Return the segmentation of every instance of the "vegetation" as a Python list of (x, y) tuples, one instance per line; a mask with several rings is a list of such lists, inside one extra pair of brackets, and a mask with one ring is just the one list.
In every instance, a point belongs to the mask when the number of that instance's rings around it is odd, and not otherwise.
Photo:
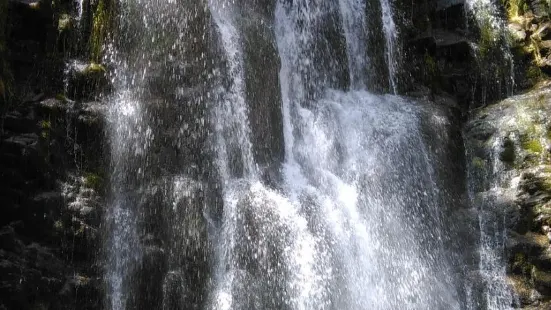
[(526, 1), (527, 0), (502, 0), (502, 3), (505, 8), (507, 12), (508, 17), (513, 20), (525, 14), (529, 9), (529, 7)]
[(94, 173), (89, 173), (84, 174), (84, 185), (89, 188), (93, 189), (96, 191), (100, 191), (102, 188), (104, 183), (104, 179), (99, 175)]
[(45, 139), (49, 139), (51, 130), (52, 128), (51, 121), (49, 120), (42, 120), (40, 123), (41, 133), (41, 137)]
[(535, 139), (533, 140), (528, 141), (522, 144), (524, 149), (533, 153), (542, 153), (544, 148), (543, 147), (540, 141)]
[(479, 47), (480, 55), (484, 58), (489, 55), (491, 51), (497, 47), (497, 43), (496, 38), (498, 38), (498, 35), (491, 22), (489, 18), (485, 18), (483, 22), (480, 26), (480, 30)]
[(115, 8), (114, 0), (99, 0), (95, 12), (94, 12), (92, 28), (90, 40), (90, 55), (93, 62), (100, 63), (102, 58), (104, 46), (107, 40), (112, 33), (113, 27)]
[(482, 158), (478, 157), (475, 156), (472, 160), (472, 162), (473, 166), (479, 169), (481, 169), (485, 168), (486, 164), (486, 163)]

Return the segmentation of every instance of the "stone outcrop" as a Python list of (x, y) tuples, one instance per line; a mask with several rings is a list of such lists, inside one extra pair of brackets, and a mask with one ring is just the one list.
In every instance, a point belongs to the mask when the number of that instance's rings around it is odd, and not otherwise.
[(511, 286), (519, 297), (519, 307), (527, 309), (547, 309), (551, 304), (551, 234), (550, 225), (551, 213), (549, 207), (551, 200), (551, 166), (548, 162), (551, 158), (551, 122), (551, 109), (549, 105), (551, 98), (551, 86), (547, 83), (527, 93), (509, 98), (505, 100), (476, 111), (466, 128), (467, 145), (471, 151), (468, 158), (471, 174), (475, 180), (472, 188), (474, 197), (482, 197), (491, 191), (498, 194), (497, 199), (490, 203), (487, 211), (494, 219), (504, 219), (506, 238), (505, 252), (507, 257), (507, 272)]
[[(87, 65), (83, 71), (76, 73), (71, 81), (66, 80), (64, 74), (67, 57), (74, 56), (78, 48), (71, 47), (80, 39), (76, 34), (75, 3), (71, 1), (28, 1), (2, 0), (0, 4), (0, 165), (2, 208), (0, 223), (0, 309), (97, 309), (101, 307), (102, 281), (99, 276), (101, 266), (96, 264), (102, 237), (99, 229), (104, 208), (105, 162), (103, 123), (105, 108), (98, 96), (108, 85), (100, 65)], [(80, 58), (88, 59), (86, 52)]]

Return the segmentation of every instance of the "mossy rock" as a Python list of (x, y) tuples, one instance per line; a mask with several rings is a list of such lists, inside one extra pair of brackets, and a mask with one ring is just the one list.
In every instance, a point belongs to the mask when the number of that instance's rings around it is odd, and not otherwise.
[(92, 100), (95, 99), (104, 92), (109, 90), (110, 84), (105, 67), (96, 63), (92, 63), (85, 65), (75, 65), (69, 74), (67, 92), (66, 96), (74, 100), (88, 99)]
[(514, 275), (508, 277), (508, 281), (514, 290), (518, 297), (521, 305), (527, 305), (533, 303), (534, 300), (533, 295), (534, 289), (533, 285), (530, 280), (524, 276)]
[(533, 140), (529, 140), (522, 143), (522, 148), (527, 151), (533, 153), (539, 154), (543, 153), (544, 149), (543, 145), (542, 145), (541, 141), (540, 141), (536, 139), (531, 139)]
[(107, 72), (106, 71), (105, 67), (99, 64), (95, 63), (91, 63), (84, 69), (83, 74), (88, 75), (103, 75)]
[(105, 45), (111, 36), (114, 28), (114, 21), (116, 5), (114, 0), (99, 0), (93, 14), (93, 18), (90, 39), (90, 59), (95, 62), (100, 62), (103, 57)]
[(479, 157), (476, 157), (476, 156), (472, 159), (472, 163), (473, 167), (477, 168), (478, 169), (484, 169), (486, 166), (486, 161)]
[(518, 19), (519, 17), (523, 15), (531, 9), (526, 1), (527, 0), (502, 0), (502, 3), (506, 10), (508, 15), (509, 19), (514, 20)]
[(519, 252), (514, 254), (511, 260), (510, 265), (511, 271), (512, 273), (522, 275), (529, 276), (532, 270), (533, 266), (528, 260), (525, 253)]
[(534, 285), (537, 290), (542, 293), (546, 295), (547, 295), (551, 294), (551, 273), (544, 271), (534, 267), (532, 270), (531, 276), (534, 282)]
[(86, 173), (84, 176), (84, 185), (89, 188), (93, 189), (96, 191), (101, 191), (103, 188), (105, 182), (104, 181), (103, 176), (102, 178), (99, 174), (93, 173)]
[(57, 28), (59, 33), (62, 33), (70, 31), (73, 27), (73, 21), (72, 17), (68, 14), (61, 14), (58, 21), (58, 26)]

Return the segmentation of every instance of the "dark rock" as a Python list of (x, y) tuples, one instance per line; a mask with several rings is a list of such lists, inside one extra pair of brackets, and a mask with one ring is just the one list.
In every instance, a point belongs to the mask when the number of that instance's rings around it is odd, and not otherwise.
[(88, 99), (94, 100), (102, 93), (109, 89), (109, 82), (106, 70), (102, 65), (93, 63), (86, 64), (74, 62), (68, 71), (68, 80), (67, 93), (68, 97), (75, 100)]

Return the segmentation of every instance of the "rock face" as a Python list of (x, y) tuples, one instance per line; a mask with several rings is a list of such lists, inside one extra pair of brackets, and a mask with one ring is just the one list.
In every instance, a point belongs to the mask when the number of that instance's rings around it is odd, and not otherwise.
[(66, 35), (74, 21), (75, 4), (71, 1), (56, 1), (55, 5), (48, 1), (37, 2), (6, 0), (0, 2), (0, 158), (0, 194), (2, 201), (2, 214), (0, 221), (0, 309), (68, 309), (76, 307), (84, 309), (99, 309), (101, 304), (101, 281), (99, 277), (100, 266), (95, 263), (102, 237), (99, 228), (103, 212), (103, 198), (105, 183), (103, 141), (103, 104), (95, 99), (105, 85), (104, 71), (88, 66), (71, 84), (71, 100), (66, 97), (64, 86), (64, 59), (74, 51), (67, 44), (78, 39)]
[(539, 88), (522, 95), (515, 96), (477, 111), (467, 125), (466, 134), (470, 163), (472, 196), (476, 199), (484, 199), (490, 193), (497, 194), (496, 198), (479, 212), (487, 212), (487, 217), (496, 219), (495, 224), (502, 222), (502, 228), (506, 233), (501, 241), (506, 242), (505, 247), (507, 271), (511, 286), (519, 297), (519, 307), (530, 309), (545, 309), (551, 305), (551, 278), (550, 274), (551, 262), (550, 235), (551, 168), (549, 164), (551, 140), (549, 119), (551, 115), (551, 109), (548, 103), (551, 98), (551, 85), (544, 85)]
[(551, 28), (551, 15), (550, 17), (551, 8), (548, 1), (532, 0), (525, 1), (504, 1), (507, 16), (509, 21), (508, 26), (508, 30), (511, 36), (512, 44), (511, 46), (515, 57), (515, 62), (519, 68), (517, 71), (518, 79), (518, 86), (523, 89), (533, 86), (537, 82), (551, 73)]

